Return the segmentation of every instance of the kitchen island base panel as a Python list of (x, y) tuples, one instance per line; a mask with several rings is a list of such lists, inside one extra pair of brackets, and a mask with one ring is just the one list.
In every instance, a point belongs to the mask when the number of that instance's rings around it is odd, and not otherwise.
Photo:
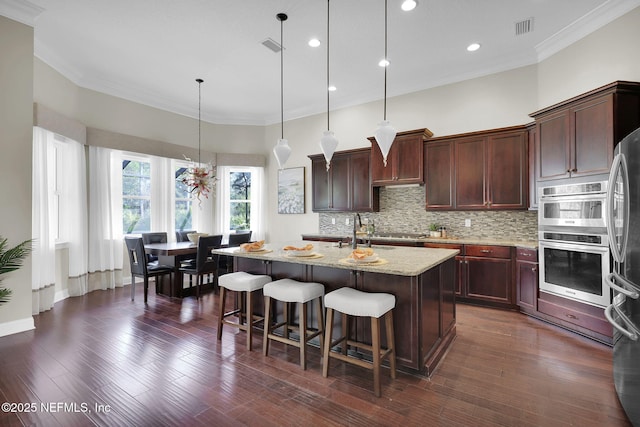
[[(277, 261), (266, 261), (254, 258), (234, 257), (234, 270), (269, 275), (275, 280), (288, 277), (296, 280), (322, 283), (326, 293), (347, 286), (367, 292), (383, 292), (393, 294), (397, 300), (394, 316), (394, 326), (397, 365), (398, 371), (430, 377), (456, 337), (455, 318), (455, 295), (456, 271), (455, 261), (452, 257), (416, 276), (404, 276), (314, 265), (308, 265)], [(356, 318), (351, 327), (350, 339), (371, 344), (371, 336), (370, 323)], [(365, 351), (361, 351), (360, 356), (366, 358), (372, 357)], [(386, 334), (383, 327), (380, 340), (386, 341)], [(257, 312), (265, 309), (257, 304), (254, 308)], [(342, 327), (337, 321), (333, 328), (338, 330)], [(316, 326), (318, 319), (314, 317), (311, 321)]]

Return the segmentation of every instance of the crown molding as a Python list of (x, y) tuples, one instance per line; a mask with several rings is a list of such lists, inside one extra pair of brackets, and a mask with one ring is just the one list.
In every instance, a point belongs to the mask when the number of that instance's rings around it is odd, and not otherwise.
[(0, 15), (6, 16), (6, 17), (34, 28), (36, 19), (45, 9), (38, 6), (25, 0), (0, 0)]
[(547, 58), (560, 51), (618, 18), (640, 6), (640, 0), (609, 0), (556, 33), (535, 46), (538, 56), (538, 62)]

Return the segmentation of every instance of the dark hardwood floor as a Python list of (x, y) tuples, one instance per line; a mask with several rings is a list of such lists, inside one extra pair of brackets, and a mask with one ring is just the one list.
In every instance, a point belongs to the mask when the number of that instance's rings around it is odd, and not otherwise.
[(458, 305), (457, 338), (431, 380), (401, 373), (392, 382), (385, 368), (382, 377), (382, 398), (373, 397), (371, 371), (333, 361), (329, 378), (322, 378), (318, 349), (312, 349), (307, 372), (298, 367), (298, 349), (273, 342), (269, 358), (261, 355), (262, 336), (257, 335), (252, 353), (246, 350), (244, 333), (225, 327), (221, 344), (216, 339), (217, 295), (207, 294), (201, 299), (172, 300), (150, 292), (148, 306), (144, 305), (140, 286), (135, 303), (129, 300), (129, 288), (97, 292), (59, 302), (52, 310), (35, 317), (37, 330), (0, 338), (0, 400), (17, 404), (33, 404), (34, 412), (0, 413), (0, 425), (73, 426), (230, 426), (333, 425), (366, 426), (382, 425), (461, 426), (629, 426), (616, 397), (611, 376), (611, 349), (521, 314), (465, 305)]

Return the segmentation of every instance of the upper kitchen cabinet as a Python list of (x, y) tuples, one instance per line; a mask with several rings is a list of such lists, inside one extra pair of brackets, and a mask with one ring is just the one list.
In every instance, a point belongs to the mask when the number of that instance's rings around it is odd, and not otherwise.
[(370, 161), (370, 148), (336, 152), (333, 156), (330, 169), (326, 170), (326, 162), (322, 154), (309, 156), (312, 162), (312, 211), (317, 212), (325, 212), (329, 211), (350, 212), (378, 211), (379, 207), (378, 189), (371, 186)]
[(425, 144), (426, 209), (457, 209), (461, 210), (484, 209), (526, 209), (528, 201), (527, 196), (528, 192), (527, 131), (523, 125), (515, 127), (464, 134), (432, 139)]
[(615, 144), (640, 125), (640, 83), (630, 82), (615, 82), (531, 114), (535, 121), (535, 153), (537, 166), (536, 181), (543, 181), (603, 174), (607, 174), (611, 165)]
[(372, 145), (371, 156), (372, 185), (376, 186), (381, 186), (405, 184), (424, 184), (423, 146), (423, 142), (433, 135), (429, 129), (424, 128), (410, 131), (399, 132), (395, 138), (387, 158), (387, 167), (384, 166), (382, 154), (374, 137), (368, 137)]

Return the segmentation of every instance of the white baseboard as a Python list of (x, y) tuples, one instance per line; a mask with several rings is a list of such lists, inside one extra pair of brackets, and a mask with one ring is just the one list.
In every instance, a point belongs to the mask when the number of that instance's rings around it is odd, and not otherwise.
[(0, 337), (22, 332), (35, 329), (34, 321), (32, 315), (30, 317), (18, 320), (12, 321), (7, 322), (0, 324)]

